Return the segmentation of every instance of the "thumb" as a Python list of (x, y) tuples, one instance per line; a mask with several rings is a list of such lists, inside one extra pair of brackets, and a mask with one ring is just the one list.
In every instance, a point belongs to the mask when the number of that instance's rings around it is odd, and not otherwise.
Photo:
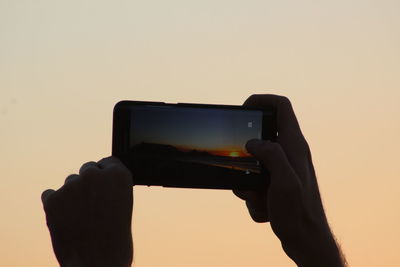
[(257, 159), (261, 161), (263, 167), (267, 169), (271, 177), (271, 186), (278, 187), (284, 191), (295, 186), (299, 186), (300, 182), (298, 178), (296, 173), (290, 164), (284, 151), (280, 144), (276, 142), (266, 141), (257, 139), (253, 139), (247, 142), (246, 147), (247, 151), (251, 154)]

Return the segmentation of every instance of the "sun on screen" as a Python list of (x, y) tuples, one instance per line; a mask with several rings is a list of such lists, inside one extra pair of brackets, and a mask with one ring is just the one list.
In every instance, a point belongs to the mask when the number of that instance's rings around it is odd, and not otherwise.
[(235, 151), (231, 151), (233, 152), (230, 152), (229, 156), (232, 157), (239, 157), (240, 156), (239, 152)]

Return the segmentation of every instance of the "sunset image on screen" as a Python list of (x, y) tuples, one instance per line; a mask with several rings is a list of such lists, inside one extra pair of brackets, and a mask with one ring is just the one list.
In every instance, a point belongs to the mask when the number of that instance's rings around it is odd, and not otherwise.
[(241, 111), (237, 110), (184, 108), (152, 106), (136, 106), (132, 111), (130, 143), (131, 150), (136, 156), (153, 158), (151, 162), (155, 162), (154, 158), (169, 158), (181, 163), (182, 167), (185, 163), (196, 164), (200, 167), (209, 166), (232, 169), (240, 171), (259, 173), (260, 169), (256, 161), (245, 149), (245, 145), (248, 140), (255, 138), (261, 138), (262, 111)]

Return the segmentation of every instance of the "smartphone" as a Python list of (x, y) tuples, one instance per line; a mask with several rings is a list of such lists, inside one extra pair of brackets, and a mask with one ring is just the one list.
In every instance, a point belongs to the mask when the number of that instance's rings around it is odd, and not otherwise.
[(134, 185), (141, 185), (188, 188), (229, 189), (250, 189), (265, 188), (269, 183), (268, 173), (256, 159), (246, 151), (245, 145), (248, 140), (255, 138), (274, 141), (277, 135), (275, 110), (271, 107), (260, 109), (240, 106), (179, 103), (175, 104), (159, 102), (127, 101), (121, 101), (115, 105), (113, 117), (113, 129), (112, 154), (117, 157), (129, 168), (133, 175)]

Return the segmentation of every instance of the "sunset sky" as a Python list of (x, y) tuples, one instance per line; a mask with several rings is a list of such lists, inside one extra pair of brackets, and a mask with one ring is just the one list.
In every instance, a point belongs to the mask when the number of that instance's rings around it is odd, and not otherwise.
[[(241, 105), (252, 93), (271, 93), (285, 95), (291, 99), (302, 129), (311, 149), (323, 201), (332, 230), (352, 267), (400, 267), (399, 249), (400, 227), (400, 0), (274, 1), (203, 0), (199, 1), (170, 0), (125, 1), (79, 0), (62, 1), (52, 0), (1, 0), (0, 5), (0, 197), (0, 266), (56, 266), (40, 198), (41, 192), (49, 188), (59, 189), (67, 176), (78, 171), (82, 163), (111, 155), (112, 119), (113, 105), (123, 99), (150, 101)], [(294, 266), (293, 262), (286, 256), (268, 224), (258, 224), (251, 221), (244, 203), (229, 191), (151, 188), (138, 186), (134, 191), (133, 229), (136, 267), (237, 267)]]

